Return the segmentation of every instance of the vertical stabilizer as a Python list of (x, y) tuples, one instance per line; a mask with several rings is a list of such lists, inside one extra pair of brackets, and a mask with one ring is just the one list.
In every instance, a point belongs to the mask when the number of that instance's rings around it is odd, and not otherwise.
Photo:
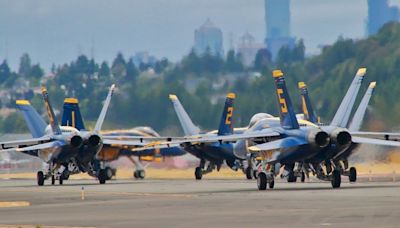
[(283, 73), (281, 70), (274, 70), (272, 74), (275, 82), (276, 88), (276, 92), (279, 105), (280, 117), (281, 126), (286, 129), (298, 129), (299, 125), (292, 105), (290, 97), (287, 90)]
[(349, 128), (350, 131), (359, 131), (361, 127), (370, 99), (374, 91), (376, 86), (376, 82), (371, 82), (366, 92), (357, 109), (354, 115), (350, 125)]
[(355, 77), (352, 82), (349, 88), (338, 109), (330, 125), (340, 127), (346, 127), (348, 123), (352, 109), (353, 107), (358, 93), (362, 82), (366, 73), (367, 68), (360, 68), (357, 72)]
[(301, 102), (304, 119), (313, 123), (317, 123), (318, 121), (313, 109), (312, 106), (309, 96), (308, 91), (307, 85), (303, 82), (299, 82), (298, 85), (301, 95)]
[(31, 105), (29, 101), (25, 100), (17, 100), (16, 103), (17, 108), (23, 113), (26, 124), (27, 124), (33, 138), (37, 138), (41, 137), (45, 134), (45, 130), (47, 126), (47, 125), (43, 119), (39, 114)]
[(219, 127), (218, 134), (219, 135), (224, 135), (233, 134), (233, 127), (232, 120), (234, 108), (234, 102), (236, 95), (233, 93), (228, 93), (226, 97), (226, 99), (222, 116)]
[(41, 88), (43, 98), (44, 100), (47, 113), (49, 119), (49, 123), (53, 132), (53, 134), (57, 135), (61, 135), (62, 133), (59, 126), (52, 107), (48, 97), (48, 93), (46, 88), (44, 87)]
[(108, 95), (107, 96), (104, 102), (103, 107), (100, 114), (95, 126), (94, 131), (96, 132), (100, 132), (101, 129), (108, 109), (115, 87), (114, 83), (109, 89)]
[(61, 126), (70, 126), (75, 128), (80, 131), (85, 129), (84, 122), (80, 112), (79, 104), (78, 99), (74, 98), (66, 98), (64, 101), (63, 109), (63, 113), (62, 117)]
[(174, 107), (174, 109), (177, 115), (184, 132), (185, 136), (187, 136), (196, 135), (200, 133), (200, 129), (196, 126), (195, 126), (185, 110), (176, 95), (171, 94), (170, 93), (169, 98), (172, 102)]

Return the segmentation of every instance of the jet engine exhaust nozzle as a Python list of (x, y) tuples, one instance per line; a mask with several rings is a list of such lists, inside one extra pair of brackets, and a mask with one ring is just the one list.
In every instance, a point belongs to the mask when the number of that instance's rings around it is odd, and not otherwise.
[(352, 137), (350, 133), (347, 130), (343, 129), (337, 129), (333, 131), (330, 136), (333, 142), (341, 146), (346, 145), (347, 145), (352, 142)]
[(99, 135), (91, 135), (88, 139), (88, 143), (89, 145), (94, 147), (99, 145), (100, 143), (101, 145), (101, 141), (102, 141)]
[(81, 146), (83, 142), (83, 140), (81, 136), (77, 135), (73, 136), (72, 136), (70, 140), (70, 145), (75, 148), (77, 148)]
[(350, 143), (352, 139), (352, 138), (349, 132), (345, 131), (340, 132), (337, 136), (337, 139), (336, 140), (339, 145), (346, 145)]
[(312, 131), (308, 136), (309, 142), (310, 142), (322, 148), (328, 146), (330, 139), (328, 133), (327, 133), (323, 131)]

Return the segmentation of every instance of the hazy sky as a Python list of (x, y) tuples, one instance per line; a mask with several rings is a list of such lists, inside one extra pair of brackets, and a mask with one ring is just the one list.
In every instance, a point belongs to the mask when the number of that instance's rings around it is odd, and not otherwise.
[[(264, 11), (264, 0), (203, 0), (199, 1), (187, 0), (119, 0), (115, 1), (99, 0), (0, 0), (0, 60), (6, 57), (14, 68), (18, 65), (19, 57), (25, 52), (30, 54), (33, 62), (39, 62), (47, 68), (53, 63), (60, 64), (74, 60), (78, 53), (90, 55), (90, 47), (94, 44), (94, 56), (98, 61), (103, 60), (111, 61), (119, 50), (127, 57), (138, 51), (146, 50), (158, 57), (165, 56), (175, 61), (188, 52), (193, 44), (194, 30), (209, 18), (223, 30), (225, 50), (230, 47), (229, 36), (231, 33), (235, 44), (243, 33), (247, 31), (254, 35), (259, 42), (263, 41), (265, 34)], [(351, 38), (362, 38), (365, 33), (365, 24), (367, 13), (366, 0), (292, 0), (292, 35), (304, 39), (309, 53), (314, 53), (318, 50), (317, 45), (333, 43), (340, 35)], [(400, 0), (390, 2), (398, 4)]]

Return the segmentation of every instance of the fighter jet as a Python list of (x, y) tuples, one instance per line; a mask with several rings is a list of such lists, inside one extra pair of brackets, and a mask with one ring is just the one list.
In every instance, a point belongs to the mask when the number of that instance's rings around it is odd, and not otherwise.
[[(299, 85), (302, 97), (302, 105), (305, 118), (321, 126), (321, 128), (330, 133), (331, 141), (329, 145), (323, 153), (308, 160), (303, 164), (298, 166), (298, 170), (293, 173), (291, 181), (295, 181), (296, 177), (301, 170), (311, 170), (320, 179), (330, 181), (333, 188), (339, 188), (341, 184), (341, 175), (348, 176), (351, 183), (357, 181), (357, 172), (355, 167), (349, 167), (348, 162), (348, 158), (361, 143), (386, 146), (399, 146), (400, 144), (397, 142), (361, 137), (370, 134), (379, 134), (379, 132), (370, 132), (368, 133), (359, 131), (368, 103), (377, 83), (371, 82), (353, 118), (349, 128), (347, 128), (348, 121), (359, 89), (364, 77), (366, 71), (363, 67), (357, 73), (331, 123), (327, 124), (317, 123), (316, 120), (305, 83), (301, 82)], [(383, 134), (392, 134), (390, 133), (380, 133)]]
[[(132, 152), (131, 149), (137, 146), (118, 146), (106, 144), (98, 152), (88, 153), (86, 148), (81, 148), (77, 157), (79, 168), (84, 171), (89, 171), (98, 166), (116, 160), (122, 156), (126, 157), (136, 166), (132, 176), (137, 179), (145, 179), (145, 170), (142, 161), (159, 161), (165, 157), (171, 157), (184, 155), (186, 153), (180, 146), (158, 149), (150, 149), (138, 152)], [(64, 101), (62, 119), (61, 125), (73, 127), (80, 131), (87, 131), (80, 111), (78, 99), (74, 98), (66, 98)], [(101, 131), (102, 139), (111, 140), (123, 140), (140, 137), (145, 138), (157, 138), (158, 140), (162, 137), (150, 127), (136, 127), (132, 129), (122, 130), (115, 130)], [(107, 179), (110, 179), (115, 171), (108, 166), (105, 166)]]
[[(229, 142), (225, 143), (221, 143), (217, 142), (189, 143), (189, 142), (181, 144), (182, 148), (190, 153), (200, 159), (199, 165), (195, 170), (195, 178), (198, 180), (202, 179), (202, 175), (212, 172), (215, 168), (219, 171), (224, 162), (233, 170), (237, 171), (239, 169), (245, 170), (243, 159), (237, 158), (233, 153), (233, 144)], [(232, 122), (232, 120), (234, 109), (234, 101), (237, 96), (233, 93), (227, 93), (226, 99), (218, 131), (214, 131), (202, 133), (198, 127), (194, 125), (192, 121), (180, 102), (177, 96), (171, 94), (169, 97), (173, 104), (178, 118), (183, 129), (185, 137), (190, 137), (192, 138), (208, 136), (219, 136), (230, 135), (234, 133)]]
[[(109, 139), (103, 139), (100, 132), (114, 89), (114, 85), (111, 87), (93, 131), (80, 131), (75, 128), (66, 126), (62, 127), (59, 126), (50, 102), (46, 88), (42, 86), (42, 94), (49, 119), (50, 124), (49, 128), (45, 122), (37, 112), (32, 107), (28, 101), (24, 100), (20, 100), (16, 101), (17, 106), (23, 111), (25, 119), (33, 137), (32, 139), (1, 142), (3, 151), (14, 151), (24, 153), (41, 158), (47, 165), (43, 171), (37, 171), (37, 182), (39, 186), (43, 185), (45, 180), (51, 178), (51, 183), (54, 184), (57, 178), (62, 185), (64, 180), (68, 179), (69, 175), (80, 172), (77, 162), (81, 163), (80, 166), (100, 151), (104, 145), (125, 146), (140, 145), (140, 143), (128, 141)], [(101, 184), (104, 184), (107, 179), (107, 173), (103, 166), (98, 168), (95, 174)], [(89, 155), (81, 157), (82, 153)]]

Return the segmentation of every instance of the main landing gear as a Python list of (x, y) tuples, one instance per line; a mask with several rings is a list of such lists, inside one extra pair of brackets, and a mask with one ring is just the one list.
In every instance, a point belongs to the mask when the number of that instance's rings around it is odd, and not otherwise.
[(272, 173), (266, 172), (263, 171), (263, 172), (258, 173), (257, 181), (257, 185), (259, 190), (266, 190), (267, 188), (267, 186), (271, 189), (275, 188), (274, 187), (274, 177)]
[(112, 168), (107, 166), (107, 167), (103, 168), (105, 169), (100, 169), (98, 173), (98, 179), (100, 184), (105, 184), (107, 180), (110, 180), (111, 179), (113, 175), (113, 171)]
[(145, 172), (144, 167), (141, 162), (137, 157), (128, 156), (128, 159), (135, 165), (135, 169), (133, 173), (133, 177), (136, 179), (144, 179), (145, 177)]
[(214, 165), (216, 164), (212, 162), (208, 162), (207, 168), (205, 169), (204, 169), (206, 165), (206, 161), (205, 160), (201, 160), (199, 166), (195, 168), (195, 173), (194, 171), (195, 179), (197, 180), (201, 180), (204, 174), (206, 174), (211, 172), (217, 167), (218, 172), (221, 166), (222, 165)]

